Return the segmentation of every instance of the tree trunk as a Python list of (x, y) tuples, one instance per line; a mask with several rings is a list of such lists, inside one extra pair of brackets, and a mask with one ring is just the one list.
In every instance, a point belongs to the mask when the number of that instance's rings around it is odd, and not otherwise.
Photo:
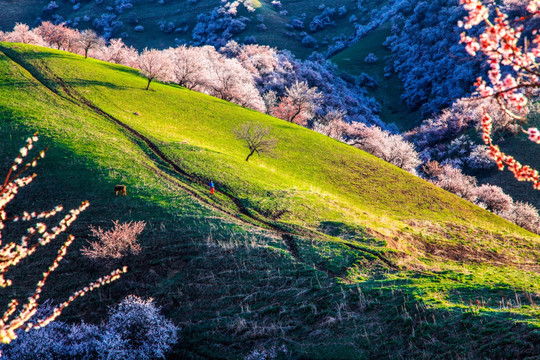
[(149, 90), (149, 87), (152, 80), (150, 77), (148, 80), (148, 82), (145, 90)]
[(302, 108), (301, 108), (287, 121), (292, 122), (294, 122), (294, 119), (302, 112)]
[(252, 150), (248, 156), (247, 155), (246, 161), (248, 161), (250, 157), (254, 154), (255, 150)]

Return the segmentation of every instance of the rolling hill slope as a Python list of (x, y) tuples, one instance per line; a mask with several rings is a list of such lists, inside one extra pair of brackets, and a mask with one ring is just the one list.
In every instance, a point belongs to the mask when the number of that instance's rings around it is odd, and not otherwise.
[[(540, 298), (540, 248), (539, 237), (364, 152), (298, 126), (187, 89), (157, 83), (145, 92), (145, 81), (135, 70), (66, 53), (27, 45), (1, 43), (0, 48), (0, 139), (1, 166), (4, 170), (26, 135), (38, 130), (51, 149), (38, 173), (39, 186), (27, 189), (20, 207), (46, 208), (59, 201), (70, 207), (87, 198), (92, 205), (72, 229), (82, 247), (90, 224), (109, 227), (111, 220), (146, 220), (149, 225), (142, 237), (143, 254), (123, 260), (132, 268), (123, 281), (77, 302), (66, 314), (65, 319), (99, 321), (107, 306), (129, 293), (155, 297), (170, 317), (182, 327), (182, 336), (174, 355), (188, 358), (240, 358), (256, 346), (286, 345), (294, 357), (330, 359), (386, 357), (465, 358), (532, 356), (540, 351), (537, 302)], [(107, 270), (91, 264), (74, 249), (44, 294), (59, 301), (71, 289)], [(246, 150), (233, 134), (235, 128), (248, 121), (270, 127), (277, 142), (275, 156), (246, 159)], [(42, 263), (33, 263), (14, 276), (14, 290), (20, 297), (33, 281), (32, 274)], [(118, 182), (128, 185), (128, 197), (114, 197), (113, 188)], [(217, 193), (210, 197), (206, 184), (213, 179)], [(51, 254), (44, 252), (44, 263)]]

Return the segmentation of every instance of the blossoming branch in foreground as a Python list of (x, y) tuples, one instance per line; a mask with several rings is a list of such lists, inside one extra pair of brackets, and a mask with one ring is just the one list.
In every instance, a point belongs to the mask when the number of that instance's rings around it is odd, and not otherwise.
[[(517, 113), (526, 111), (527, 101), (526, 92), (540, 89), (540, 69), (538, 63), (538, 59), (540, 55), (540, 35), (533, 31), (534, 39), (530, 45), (525, 39), (523, 46), (519, 45), (522, 41), (523, 25), (511, 26), (507, 15), (495, 8), (496, 15), (493, 23), (489, 18), (489, 9), (480, 0), (459, 0), (469, 14), (458, 26), (469, 29), (484, 22), (484, 31), (477, 37), (469, 37), (464, 31), (461, 35), (461, 42), (465, 44), (467, 52), (473, 57), (480, 53), (487, 57), (489, 85), (483, 78), (479, 77), (475, 84), (478, 95), (483, 98), (494, 97), (508, 116), (520, 121), (524, 121), (525, 117)], [(499, 147), (492, 144), (492, 120), (485, 108), (482, 120), (482, 139), (490, 149), (490, 156), (494, 159), (501, 170), (506, 165), (519, 181), (531, 181), (535, 189), (540, 189), (538, 172), (527, 165), (523, 166), (512, 157), (500, 151)], [(540, 144), (540, 131), (536, 128), (530, 128), (523, 131), (528, 134), (528, 139), (535, 143)], [(531, 0), (526, 8), (532, 16), (540, 14), (540, 0)], [(516, 22), (523, 21), (526, 17), (516, 18)]]
[(534, 189), (540, 190), (540, 179), (539, 172), (527, 165), (522, 165), (512, 157), (502, 152), (498, 146), (493, 145), (491, 136), (492, 126), (492, 119), (488, 113), (485, 110), (482, 117), (482, 137), (484, 141), (489, 147), (490, 156), (495, 160), (500, 170), (504, 170), (505, 164), (512, 173), (513, 173), (515, 178), (520, 181), (532, 181)]
[[(19, 152), (8, 172), (4, 181), (0, 188), (0, 287), (6, 287), (12, 284), (11, 280), (5, 279), (5, 274), (12, 266), (16, 265), (23, 259), (35, 253), (38, 247), (46, 245), (66, 231), (77, 218), (80, 213), (88, 208), (89, 203), (85, 201), (77, 208), (72, 210), (62, 218), (58, 224), (48, 231), (48, 226), (40, 221), (28, 227), (25, 235), (21, 237), (20, 243), (10, 242), (2, 245), (2, 231), (5, 227), (6, 222), (30, 221), (35, 220), (47, 219), (63, 211), (63, 206), (57, 206), (50, 210), (39, 213), (26, 211), (19, 215), (8, 218), (5, 209), (6, 205), (14, 199), (20, 189), (30, 184), (37, 175), (21, 176), (25, 171), (36, 166), (38, 160), (44, 157), (46, 151), (42, 151), (36, 157), (21, 167), (25, 159), (39, 138), (35, 135), (27, 139), (26, 144)], [(55, 259), (38, 283), (33, 295), (29, 297), (26, 303), (19, 309), (19, 302), (15, 299), (11, 300), (7, 309), (0, 320), (0, 342), (9, 343), (17, 337), (15, 331), (23, 326), (26, 331), (43, 327), (55, 320), (70, 303), (89, 292), (118, 279), (121, 275), (127, 271), (127, 266), (116, 270), (74, 293), (64, 302), (54, 308), (52, 314), (34, 322), (30, 322), (31, 318), (36, 314), (42, 289), (51, 273), (57, 268), (67, 252), (68, 247), (72, 244), (75, 238), (70, 234), (59, 250)], [(33, 244), (29, 246), (29, 242), (34, 239)], [(20, 311), (15, 317), (16, 311)]]

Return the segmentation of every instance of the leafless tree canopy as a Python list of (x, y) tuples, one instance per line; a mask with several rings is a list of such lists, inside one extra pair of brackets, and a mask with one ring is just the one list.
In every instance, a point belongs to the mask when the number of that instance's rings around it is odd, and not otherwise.
[(272, 154), (277, 142), (277, 140), (271, 136), (270, 128), (264, 127), (258, 124), (250, 123), (246, 123), (234, 130), (237, 139), (244, 141), (244, 145), (249, 149), (249, 153), (246, 158), (246, 162), (255, 152), (260, 156), (262, 154)]

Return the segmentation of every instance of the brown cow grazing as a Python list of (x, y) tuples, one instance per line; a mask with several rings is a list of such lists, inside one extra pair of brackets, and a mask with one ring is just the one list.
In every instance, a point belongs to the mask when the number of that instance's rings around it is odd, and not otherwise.
[(114, 189), (117, 196), (120, 195), (126, 196), (127, 194), (127, 189), (125, 185), (116, 185)]

